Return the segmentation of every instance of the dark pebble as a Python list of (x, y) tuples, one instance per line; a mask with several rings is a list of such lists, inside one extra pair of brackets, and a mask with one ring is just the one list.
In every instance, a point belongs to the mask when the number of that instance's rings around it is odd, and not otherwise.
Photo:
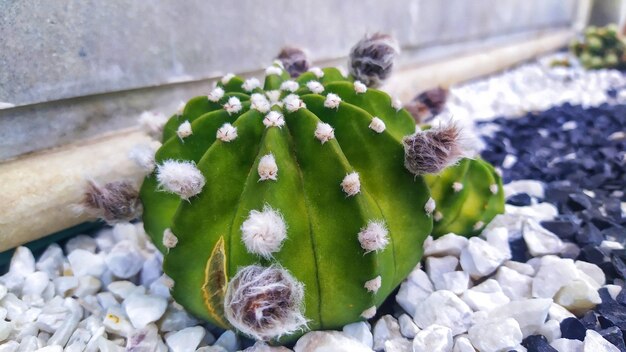
[(579, 229), (579, 226), (571, 221), (563, 220), (552, 220), (550, 221), (545, 221), (541, 222), (541, 225), (548, 230), (552, 232), (558, 236), (562, 239), (567, 240), (573, 240), (575, 235)]
[(528, 248), (525, 241), (522, 237), (509, 241), (509, 246), (511, 250), (512, 260), (525, 263), (530, 258), (528, 252)]
[(579, 320), (583, 326), (587, 329), (591, 329), (596, 330), (598, 325), (598, 322), (595, 311), (588, 311), (584, 316), (579, 319)]
[(521, 344), (526, 348), (528, 352), (559, 352), (550, 345), (545, 337), (541, 335), (531, 335), (524, 339)]
[(587, 328), (585, 326), (582, 322), (575, 318), (571, 317), (572, 318), (567, 318), (562, 321), (560, 325), (561, 332), (562, 338), (572, 339), (576, 339), (582, 341), (584, 340)]
[(597, 246), (592, 245), (588, 245), (581, 248), (581, 252), (578, 259), (594, 264), (599, 265), (605, 261), (606, 254), (600, 250)]
[(604, 239), (604, 238), (601, 232), (595, 225), (591, 224), (586, 224), (583, 228), (576, 236), (576, 242), (581, 245), (588, 245), (586, 244), (599, 245)]
[(518, 206), (527, 206), (531, 204), (531, 198), (528, 194), (524, 193), (520, 193), (520, 194), (513, 195), (506, 199), (506, 203), (511, 205)]

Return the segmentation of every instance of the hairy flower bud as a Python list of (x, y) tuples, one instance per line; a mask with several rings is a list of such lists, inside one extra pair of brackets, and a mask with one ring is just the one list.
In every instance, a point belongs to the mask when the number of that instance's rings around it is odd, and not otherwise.
[(297, 77), (301, 74), (308, 71), (309, 67), (309, 62), (306, 53), (301, 49), (293, 47), (288, 47), (283, 48), (278, 55), (277, 58), (283, 65), (285, 69), (290, 75), (292, 77)]
[(378, 87), (389, 77), (392, 71), (394, 61), (400, 50), (397, 41), (389, 35), (380, 33), (364, 36), (352, 49), (349, 56), (349, 69), (351, 74), (357, 79), (369, 87)]

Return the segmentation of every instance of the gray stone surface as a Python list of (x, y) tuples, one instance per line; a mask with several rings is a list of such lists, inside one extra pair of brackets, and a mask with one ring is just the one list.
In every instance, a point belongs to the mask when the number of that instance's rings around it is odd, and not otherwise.
[(0, 102), (24, 105), (93, 94), (204, 79), (232, 71), (238, 72), (253, 71), (268, 63), (283, 45), (291, 43), (309, 48), (314, 59), (331, 59), (344, 56), (351, 45), (366, 31), (382, 31), (394, 33), (405, 48), (461, 41), (570, 24), (575, 13), (576, 0), (509, 0), (505, 2), (497, 0), (472, 1), (460, 0), (435, 1), (429, 0), (355, 0), (338, 2), (333, 0), (301, 1), (279, 0), (264, 2), (251, 0), (237, 1), (184, 1), (166, 0), (157, 2), (112, 0), (108, 1), (80, 0), (42, 2), (34, 0), (0, 2), (0, 90)]
[(208, 2), (199, 0), (125, 1), (72, 0), (45, 2), (24, 0), (0, 2), (0, 152), (0, 161), (130, 126), (141, 111), (148, 109), (171, 113), (180, 101), (206, 92), (214, 79), (228, 72), (259, 73), (284, 45), (291, 44), (310, 49), (311, 58), (318, 64), (343, 64), (349, 48), (366, 32), (382, 31), (395, 34), (404, 50), (398, 66), (410, 66), (475, 51), (496, 44), (508, 44), (533, 37), (546, 30), (569, 27), (577, 17), (578, 0), (507, 1), (491, 0), (472, 1), (460, 0), (397, 0), (301, 1), (279, 0), (263, 2), (253, 0)]

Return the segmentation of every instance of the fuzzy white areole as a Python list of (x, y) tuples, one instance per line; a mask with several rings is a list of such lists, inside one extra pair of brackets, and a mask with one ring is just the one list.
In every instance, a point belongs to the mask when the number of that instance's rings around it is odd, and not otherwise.
[(403, 104), (401, 100), (397, 98), (394, 98), (392, 101), (392, 106), (397, 112), (399, 111), (403, 108)]
[(265, 73), (267, 75), (282, 75), (283, 71), (280, 67), (274, 66), (270, 66), (266, 68)]
[(266, 127), (267, 128), (272, 127), (276, 127), (281, 128), (285, 125), (284, 117), (280, 112), (276, 111), (271, 111), (263, 118), (263, 123)]
[(260, 81), (256, 78), (253, 77), (253, 78), (246, 79), (242, 85), (242, 89), (247, 92), (251, 92), (255, 89), (260, 87), (261, 86)]
[(257, 170), (259, 175), (259, 181), (271, 180), (276, 181), (278, 176), (278, 167), (274, 157), (272, 153), (265, 155), (260, 159)]
[(340, 97), (336, 94), (332, 93), (328, 93), (325, 99), (324, 103), (324, 107), (331, 109), (337, 109), (342, 101)]
[(192, 132), (192, 127), (190, 122), (186, 120), (182, 123), (179, 126), (176, 133), (178, 137), (182, 140), (192, 135), (193, 131)]
[(359, 175), (357, 172), (353, 172), (346, 175), (342, 181), (341, 184), (342, 189), (347, 196), (348, 197), (354, 196), (360, 192), (361, 185)]
[(369, 292), (376, 294), (380, 288), (382, 284), (382, 277), (379, 275), (373, 279), (369, 280), (364, 284), (364, 288)]
[(287, 237), (287, 226), (281, 213), (268, 205), (265, 205), (262, 211), (254, 210), (250, 211), (247, 218), (241, 226), (242, 240), (248, 252), (254, 254), (258, 255), (266, 259), (272, 258), (273, 254), (281, 249), (282, 244)]
[(166, 228), (163, 233), (162, 243), (165, 248), (170, 249), (175, 248), (178, 243), (178, 239), (171, 230), (170, 228)]
[(324, 73), (322, 69), (318, 67), (312, 67), (307, 71), (313, 73), (318, 79), (324, 77)]
[(335, 138), (334, 134), (334, 130), (332, 126), (328, 123), (318, 122), (316, 129), (314, 133), (315, 138), (317, 139), (323, 144), (330, 140)]
[(251, 95), (250, 100), (251, 103), (250, 108), (254, 110), (258, 111), (262, 113), (266, 113), (270, 110), (271, 106), (271, 105), (267, 98), (262, 94), (258, 93), (255, 93)]
[(238, 137), (237, 130), (238, 129), (229, 123), (225, 123), (217, 130), (216, 134), (216, 138), (224, 142), (230, 142), (234, 140)]
[(454, 182), (452, 186), (453, 189), (455, 193), (457, 193), (461, 191), (464, 187), (462, 183), (458, 182)]
[(363, 83), (357, 80), (356, 80), (353, 84), (354, 89), (357, 94), (363, 94), (363, 93), (367, 92), (367, 86)]
[(172, 193), (179, 195), (182, 199), (186, 200), (200, 193), (205, 184), (205, 178), (193, 162), (189, 161), (178, 161), (169, 159), (164, 161), (162, 164), (157, 166), (157, 179), (159, 188)]
[(282, 82), (280, 86), (280, 90), (284, 91), (295, 92), (299, 87), (298, 83), (292, 80), (288, 80), (283, 82)]
[(375, 306), (373, 306), (365, 310), (361, 313), (361, 317), (365, 319), (369, 319), (373, 318), (376, 314), (377, 310)]
[(229, 83), (235, 76), (236, 75), (232, 73), (228, 73), (221, 78), (221, 83), (225, 85)]
[(237, 113), (242, 110), (242, 104), (239, 98), (235, 97), (230, 97), (227, 102), (223, 107), (228, 113), (230, 115)]
[(288, 94), (283, 100), (285, 108), (288, 112), (294, 112), (302, 108), (306, 108), (306, 104), (302, 101), (298, 95), (294, 94)]
[(379, 118), (377, 117), (373, 117), (368, 127), (377, 133), (381, 133), (385, 131), (386, 127), (385, 123)]
[(436, 203), (434, 199), (431, 197), (430, 197), (425, 204), (424, 209), (426, 213), (426, 214), (430, 216), (434, 211), (436, 207)]
[(389, 244), (388, 231), (384, 222), (380, 221), (369, 221), (367, 225), (361, 229), (361, 230), (358, 234), (358, 239), (361, 246), (365, 251), (365, 255), (371, 252), (382, 250)]
[(490, 192), (495, 195), (498, 193), (498, 185), (496, 184), (491, 184), (489, 187)]
[(223, 88), (219, 87), (215, 87), (207, 96), (207, 99), (212, 102), (217, 102), (224, 96), (225, 92)]
[(324, 91), (324, 87), (320, 82), (316, 81), (310, 81), (306, 83), (307, 88), (313, 93), (316, 94), (320, 94)]

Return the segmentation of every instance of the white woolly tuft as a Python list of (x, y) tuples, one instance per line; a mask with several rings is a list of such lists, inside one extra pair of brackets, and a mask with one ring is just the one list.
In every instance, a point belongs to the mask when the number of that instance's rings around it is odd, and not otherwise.
[(369, 319), (373, 318), (376, 314), (377, 311), (375, 306), (373, 306), (365, 310), (361, 313), (361, 317), (366, 318), (364, 319)]
[(292, 80), (288, 80), (281, 83), (280, 90), (292, 92), (295, 92), (299, 87), (298, 83)]
[(191, 125), (189, 121), (185, 121), (181, 124), (180, 124), (177, 130), (177, 134), (180, 139), (183, 139), (193, 134)]
[(399, 99), (396, 98), (392, 100), (392, 107), (397, 111), (401, 110), (403, 107), (402, 101)]
[(464, 186), (462, 183), (458, 182), (454, 182), (452, 186), (454, 192), (461, 192), (459, 191), (463, 190)]
[(266, 259), (272, 258), (272, 253), (279, 251), (283, 242), (287, 236), (287, 227), (281, 214), (267, 205), (264, 205), (263, 211), (251, 210), (247, 218), (243, 223), (241, 227), (242, 235), (242, 240), (247, 248), (248, 252), (259, 255)]
[(353, 196), (359, 193), (360, 191), (360, 182), (359, 175), (357, 172), (353, 172), (347, 175), (346, 175), (341, 183), (342, 190), (348, 195), (346, 196)]
[(185, 161), (167, 160), (157, 167), (157, 179), (159, 187), (166, 191), (178, 194), (181, 198), (186, 200), (200, 193), (205, 184), (205, 178), (193, 162)]
[(276, 59), (271, 62), (275, 65), (279, 66), (280, 68), (284, 69), (284, 66), (281, 60), (277, 59)]
[(274, 157), (272, 153), (265, 155), (260, 159), (258, 167), (258, 173), (260, 177), (259, 181), (270, 180), (277, 180), (278, 167)]
[(209, 100), (213, 102), (217, 102), (224, 96), (225, 92), (223, 88), (219, 87), (215, 87), (207, 96), (208, 100)]
[(440, 211), (436, 211), (434, 215), (433, 216), (433, 220), (437, 222), (442, 220), (443, 219), (443, 215)]
[(496, 194), (498, 193), (498, 185), (496, 184), (491, 184), (489, 187), (491, 193), (495, 195)]
[(324, 102), (324, 106), (327, 108), (332, 108), (330, 109), (338, 108), (341, 101), (341, 99), (338, 95), (333, 93), (329, 93), (326, 97), (326, 98)]
[(425, 204), (424, 209), (426, 213), (426, 214), (430, 216), (433, 212), (435, 210), (436, 206), (435, 200), (431, 197), (432, 198), (429, 198)]
[(334, 138), (334, 130), (330, 124), (321, 122), (318, 122), (316, 129), (314, 133), (316, 139), (317, 138), (323, 144), (328, 141)]
[(173, 233), (170, 228), (166, 228), (163, 233), (163, 237), (162, 240), (163, 246), (169, 249), (175, 248), (178, 243), (178, 239)]
[(324, 75), (324, 73), (322, 69), (318, 67), (313, 67), (308, 70), (308, 71), (312, 73), (318, 78), (322, 78)]
[(366, 227), (362, 228), (358, 235), (358, 239), (360, 243), (366, 254), (375, 251), (383, 250), (389, 242), (388, 231), (384, 222), (380, 221), (370, 221)]
[(321, 94), (324, 90), (324, 87), (320, 82), (316, 81), (310, 81), (306, 83), (307, 88), (313, 93), (317, 94)]
[(229, 123), (226, 123), (219, 128), (216, 133), (216, 138), (224, 142), (229, 142), (237, 138), (238, 134), (237, 133), (237, 128), (233, 126)]
[(223, 106), (226, 111), (230, 114), (237, 113), (242, 109), (242, 104), (240, 100), (236, 97), (230, 97), (225, 105)]
[(373, 117), (368, 127), (374, 131), (378, 133), (381, 133), (385, 131), (386, 127), (385, 123), (379, 118), (377, 117)]
[(225, 75), (221, 78), (221, 83), (225, 85), (232, 81), (230, 80), (236, 76), (232, 73), (229, 73)]
[(160, 146), (160, 142), (154, 142), (150, 144), (144, 144), (136, 145), (130, 150), (128, 155), (130, 159), (146, 173), (151, 173), (155, 168), (155, 160), (154, 158), (156, 151)]
[(361, 94), (366, 92), (367, 90), (367, 86), (363, 83), (357, 80), (352, 84), (356, 93)]
[(259, 80), (258, 79), (253, 77), (253, 78), (246, 79), (242, 85), (242, 89), (247, 92), (250, 92), (257, 88), (261, 85)]
[(139, 125), (147, 134), (153, 138), (158, 139), (162, 138), (163, 128), (167, 121), (167, 117), (160, 113), (154, 113), (150, 111), (145, 111), (140, 114), (139, 120)]
[(294, 112), (302, 108), (306, 108), (306, 107), (305, 103), (301, 100), (299, 96), (294, 94), (291, 94), (287, 96), (283, 99), (283, 101), (288, 112)]
[(274, 66), (268, 66), (265, 71), (266, 75), (281, 75), (283, 71), (280, 67)]
[(270, 110), (271, 106), (269, 101), (268, 100), (263, 94), (255, 93), (253, 94), (252, 94), (250, 98), (251, 104), (250, 108), (258, 111), (262, 113), (266, 113)]
[(176, 114), (180, 116), (181, 115), (183, 115), (184, 109), (186, 105), (187, 104), (183, 101), (181, 101), (178, 106)]
[(485, 225), (483, 221), (479, 221), (475, 223), (473, 227), (474, 230), (479, 230), (485, 226), (483, 225)]
[(277, 127), (282, 128), (282, 127), (285, 123), (284, 118), (282, 114), (276, 111), (270, 111), (265, 117), (263, 120), (264, 125), (268, 128), (271, 127)]
[(382, 278), (380, 275), (375, 278), (366, 282), (364, 285), (368, 292), (375, 293), (373, 294), (377, 293), (381, 286), (382, 282)]
[(282, 91), (276, 90), (270, 90), (265, 93), (269, 100), (272, 105), (279, 103), (281, 92)]
[(250, 265), (239, 269), (236, 275), (229, 281), (224, 300), (224, 310), (227, 320), (238, 330), (256, 339), (265, 341), (278, 339), (282, 336), (291, 334), (307, 327), (307, 319), (303, 316), (304, 306), (304, 285), (294, 278), (287, 270), (275, 265), (266, 268), (258, 265)]

